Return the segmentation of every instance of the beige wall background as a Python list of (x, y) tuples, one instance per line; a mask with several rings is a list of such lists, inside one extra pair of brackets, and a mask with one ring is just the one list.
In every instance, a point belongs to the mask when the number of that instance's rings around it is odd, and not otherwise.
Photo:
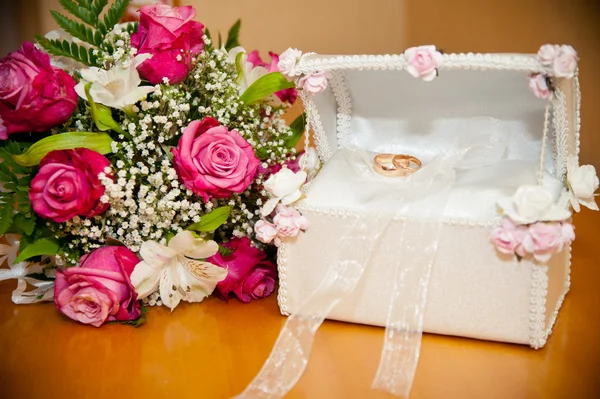
[[(583, 96), (582, 107), (582, 162), (594, 164), (600, 170), (600, 1), (596, 0), (304, 0), (295, 2), (270, 0), (179, 0), (179, 4), (193, 5), (197, 10), (197, 19), (205, 24), (215, 36), (219, 30), (225, 35), (230, 26), (240, 17), (243, 21), (241, 40), (246, 49), (260, 49), (264, 55), (269, 50), (280, 52), (289, 47), (327, 54), (388, 53), (400, 53), (407, 47), (422, 44), (433, 44), (447, 52), (535, 52), (544, 43), (572, 44), (580, 54), (580, 73)], [(46, 32), (55, 26), (47, 11), (52, 8), (58, 9), (58, 0), (20, 0), (19, 16), (21, 37), (31, 39), (34, 31)]]

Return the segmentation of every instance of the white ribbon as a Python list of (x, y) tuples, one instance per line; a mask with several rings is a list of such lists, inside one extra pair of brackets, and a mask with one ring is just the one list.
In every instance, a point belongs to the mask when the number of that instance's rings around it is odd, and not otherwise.
[[(27, 304), (36, 303), (42, 301), (49, 301), (53, 300), (53, 293), (54, 281), (39, 280), (31, 276), (37, 274), (46, 274), (45, 267), (37, 263), (33, 263), (24, 261), (14, 264), (19, 245), (19, 241), (16, 235), (8, 234), (5, 237), (9, 245), (0, 244), (0, 265), (6, 261), (10, 269), (0, 269), (0, 281), (12, 279), (17, 279), (17, 287), (12, 293), (12, 301), (16, 304)], [(26, 291), (28, 283), (37, 289)]]
[[(510, 132), (502, 122), (489, 118), (476, 118), (469, 123), (455, 150), (436, 157), (419, 171), (405, 179), (385, 178), (375, 174), (371, 169), (372, 155), (357, 149), (340, 150), (335, 156), (343, 156), (354, 171), (358, 184), (367, 184), (367, 196), (364, 201), (366, 212), (354, 220), (352, 227), (342, 239), (339, 259), (331, 266), (321, 284), (304, 301), (286, 321), (269, 357), (256, 377), (236, 399), (279, 399), (290, 391), (301, 376), (307, 364), (316, 331), (335, 305), (350, 295), (360, 280), (374, 253), (382, 251), (395, 265), (394, 288), (389, 310), (383, 352), (373, 387), (398, 395), (409, 396), (418, 361), (429, 280), (438, 245), (442, 219), (449, 190), (455, 182), (454, 168), (471, 168), (489, 165), (498, 161), (504, 153)], [(419, 213), (419, 221), (403, 219), (401, 233), (392, 240), (384, 240), (395, 217)], [(396, 209), (392, 214), (380, 212), (380, 209)], [(393, 242), (393, 248), (385, 247)]]

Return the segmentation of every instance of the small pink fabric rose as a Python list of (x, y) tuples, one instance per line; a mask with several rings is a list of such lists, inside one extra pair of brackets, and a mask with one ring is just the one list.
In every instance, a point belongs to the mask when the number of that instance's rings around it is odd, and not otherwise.
[(29, 196), (34, 211), (41, 216), (59, 223), (69, 220), (77, 215), (90, 218), (100, 214), (107, 210), (110, 204), (99, 201), (105, 190), (98, 177), (105, 168), (110, 166), (110, 161), (102, 155), (94, 151), (82, 148), (72, 150), (64, 150), (52, 151), (45, 156), (40, 163), (38, 172), (32, 180)]
[(136, 255), (127, 248), (113, 246), (100, 248), (82, 257), (79, 266), (57, 271), (54, 289), (54, 298), (59, 311), (74, 320), (98, 327), (108, 321), (124, 321), (137, 319), (140, 315), (140, 306), (130, 279), (132, 271), (139, 261)]
[(560, 52), (560, 47), (557, 45), (547, 44), (542, 46), (541, 46), (537, 54), (538, 59), (541, 64), (547, 67), (551, 67), (554, 63), (554, 59), (558, 56)]
[(174, 166), (180, 179), (186, 187), (207, 201), (211, 198), (227, 198), (233, 193), (242, 193), (253, 181), (260, 163), (259, 159), (255, 155), (252, 146), (235, 130), (229, 131), (227, 127), (221, 126), (217, 120), (208, 117), (200, 121), (193, 121), (185, 129), (177, 147), (172, 149)]
[(185, 80), (192, 67), (192, 58), (203, 51), (204, 43), (202, 38), (204, 26), (200, 23), (192, 20), (196, 16), (196, 12), (192, 6), (172, 7), (162, 4), (145, 6), (140, 9), (140, 19), (138, 31), (131, 36), (131, 45), (138, 50), (138, 54), (150, 53), (153, 57), (143, 62), (138, 68), (140, 75), (154, 84), (162, 83), (164, 78), (168, 79), (171, 84), (180, 83)]
[(277, 236), (274, 240), (276, 246), (280, 246), (282, 238), (297, 236), (301, 230), (306, 230), (309, 225), (308, 219), (302, 215), (294, 208), (279, 204), (276, 210), (276, 214), (273, 219), (277, 232)]
[(577, 68), (578, 57), (577, 53), (572, 46), (566, 45), (561, 45), (559, 53), (554, 59), (552, 67), (554, 76), (558, 77), (567, 78), (572, 78), (574, 75)]
[(571, 223), (567, 222), (563, 222), (561, 228), (562, 226), (562, 240), (564, 245), (569, 244), (571, 244), (573, 240), (574, 242), (575, 236), (574, 227)]
[(562, 237), (563, 232), (561, 223), (548, 223), (538, 222), (529, 226), (529, 236), (527, 236), (523, 242), (523, 245), (526, 251), (533, 254), (534, 258), (539, 262), (544, 263), (548, 262), (553, 254), (562, 251), (564, 245)]
[[(248, 61), (255, 67), (263, 67), (267, 69), (269, 73), (274, 72), (279, 72), (278, 64), (279, 62), (279, 55), (273, 52), (269, 52), (271, 59), (270, 64), (266, 64), (262, 59), (259, 54), (258, 49), (248, 54)], [(294, 104), (297, 99), (298, 94), (296, 88), (291, 88), (277, 91), (275, 94), (281, 101), (285, 103)]]
[(254, 229), (258, 240), (266, 244), (270, 243), (274, 240), (277, 235), (277, 231), (275, 225), (264, 220), (259, 220), (255, 225)]
[(71, 76), (62, 70), (51, 65), (49, 55), (39, 50), (31, 42), (25, 42), (19, 50), (8, 55), (0, 61), (0, 140), (7, 139), (9, 134), (23, 132), (39, 132), (48, 130), (64, 123), (68, 120), (76, 108), (78, 99), (74, 89), (75, 81)]
[(542, 74), (533, 74), (529, 76), (529, 86), (533, 92), (535, 96), (541, 99), (550, 100), (552, 97), (552, 92), (549, 87), (547, 81), (547, 77)]
[(326, 90), (328, 86), (328, 80), (330, 76), (328, 72), (315, 72), (317, 73), (308, 74), (299, 79), (299, 83), (298, 83), (301, 88), (310, 93), (314, 94), (322, 92)]
[(215, 292), (220, 298), (227, 299), (232, 292), (239, 300), (246, 303), (252, 300), (268, 297), (274, 291), (277, 274), (277, 269), (275, 264), (268, 260), (266, 253), (252, 246), (250, 240), (246, 237), (241, 238), (235, 238), (221, 245), (234, 251), (230, 255), (224, 256), (218, 253), (206, 260), (211, 263), (227, 269), (228, 273), (226, 278), (217, 285)]
[(278, 69), (282, 74), (290, 79), (297, 75), (296, 67), (301, 58), (302, 53), (299, 49), (289, 48), (280, 55), (278, 62)]
[(437, 75), (437, 69), (441, 66), (443, 58), (441, 53), (437, 51), (435, 46), (430, 45), (428, 46), (413, 47), (406, 50), (404, 54), (407, 64), (407, 70), (412, 76), (421, 78), (425, 81), (432, 81)]
[(499, 252), (510, 255), (514, 254), (516, 249), (521, 243), (523, 236), (523, 231), (527, 232), (527, 228), (523, 226), (518, 226), (509, 218), (504, 218), (501, 225), (492, 230), (491, 241), (495, 246)]

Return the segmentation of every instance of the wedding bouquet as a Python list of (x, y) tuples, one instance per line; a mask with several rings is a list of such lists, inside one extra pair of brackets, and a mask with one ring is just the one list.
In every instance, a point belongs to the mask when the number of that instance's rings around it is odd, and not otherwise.
[[(0, 271), (0, 279), (16, 278), (19, 284), (11, 299), (18, 304), (53, 299), (60, 311), (72, 319), (96, 326), (112, 321), (139, 323), (145, 305), (164, 305), (174, 309), (181, 301), (198, 302), (213, 294), (224, 299), (234, 296), (244, 302), (269, 296), (274, 290), (276, 271), (273, 248), (264, 243), (295, 235), (307, 222), (280, 198), (294, 196), (308, 175), (299, 165), (314, 165), (314, 154), (308, 152), (304, 162), (294, 149), (305, 128), (303, 115), (288, 127), (282, 116), (298, 96), (292, 78), (279, 72), (280, 57), (272, 52), (270, 64), (262, 61), (257, 51), (248, 54), (238, 43), (240, 23), (234, 24), (225, 42), (216, 44), (202, 24), (193, 20), (197, 13), (191, 6), (175, 7), (160, 3), (141, 7), (138, 22), (120, 23), (129, 7), (129, 0), (116, 0), (110, 7), (107, 0), (59, 0), (65, 11), (51, 13), (61, 29), (37, 38), (37, 43), (24, 43), (20, 49), (0, 60), (0, 219), (0, 263), (10, 267)], [(288, 182), (301, 179), (291, 191)], [(292, 51), (283, 62), (288, 68)], [(255, 224), (259, 232), (262, 242), (255, 237)], [(260, 219), (277, 218), (273, 223)]]

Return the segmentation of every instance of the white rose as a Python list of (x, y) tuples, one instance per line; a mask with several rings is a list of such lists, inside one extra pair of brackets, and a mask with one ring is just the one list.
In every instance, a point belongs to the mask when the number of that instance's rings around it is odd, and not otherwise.
[(518, 188), (515, 194), (512, 198), (506, 198), (498, 201), (498, 205), (502, 209), (504, 214), (517, 224), (521, 225), (526, 224), (530, 224), (541, 221), (561, 221), (569, 218), (571, 214), (569, 211), (558, 206), (554, 202), (552, 194), (541, 186), (525, 185)]
[(266, 202), (261, 211), (263, 216), (269, 215), (280, 201), (283, 205), (288, 205), (300, 199), (302, 195), (301, 188), (307, 180), (307, 174), (303, 170), (296, 173), (284, 166), (280, 171), (270, 176), (264, 184), (265, 190), (273, 197)]
[(299, 49), (290, 48), (285, 51), (279, 56), (278, 68), (281, 73), (287, 77), (291, 78), (297, 75), (296, 66), (302, 55), (302, 53)]
[(553, 72), (555, 77), (572, 78), (574, 75), (577, 67), (577, 63), (578, 59), (577, 52), (571, 46), (565, 45), (561, 45), (559, 54), (553, 59)]
[(546, 45), (541, 46), (537, 54), (538, 59), (541, 64), (547, 67), (551, 67), (555, 59), (558, 55), (560, 51), (560, 47), (557, 45), (546, 44)]
[(568, 163), (567, 183), (570, 190), (570, 198), (573, 208), (576, 212), (580, 211), (579, 203), (593, 210), (599, 210), (594, 198), (594, 192), (599, 188), (600, 182), (593, 165), (585, 165), (579, 166), (577, 161), (574, 157), (570, 157)]

